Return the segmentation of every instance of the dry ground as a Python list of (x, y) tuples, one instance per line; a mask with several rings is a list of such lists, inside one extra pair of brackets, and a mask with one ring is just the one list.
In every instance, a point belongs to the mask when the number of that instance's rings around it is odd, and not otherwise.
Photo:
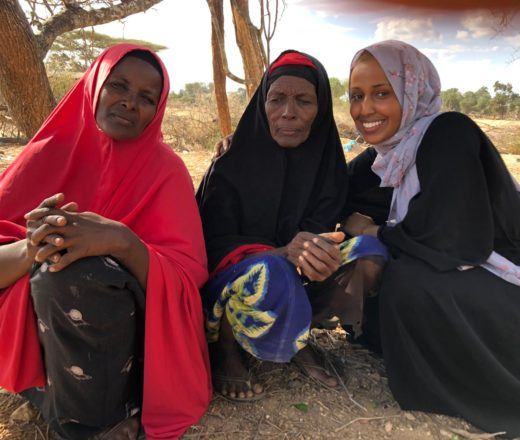
[[(344, 332), (339, 330), (330, 332), (318, 331), (314, 333), (314, 344), (326, 357), (341, 379), (343, 385), (337, 390), (327, 390), (304, 377), (292, 365), (264, 363), (253, 366), (258, 378), (266, 385), (267, 395), (264, 400), (254, 403), (233, 403), (217, 395), (202, 420), (188, 431), (184, 437), (188, 439), (317, 439), (326, 438), (371, 440), (388, 439), (411, 440), (435, 439), (444, 440), (461, 440), (465, 438), (493, 438), (478, 435), (479, 431), (462, 420), (447, 417), (415, 412), (402, 412), (392, 397), (388, 387), (383, 364), (379, 357), (363, 348), (348, 343)], [(52, 439), (52, 434), (42, 422), (21, 425), (9, 423), (9, 416), (21, 401), (19, 397), (0, 392), (0, 440), (13, 440)], [(514, 136), (513, 141), (520, 142), (520, 122), (478, 121), (498, 145), (501, 138)], [(199, 150), (193, 151), (184, 150), (180, 154), (190, 171), (195, 185), (199, 183), (212, 155), (208, 152)], [(0, 172), (4, 169), (20, 151), (20, 146), (0, 146)], [(520, 179), (520, 155), (504, 154), (504, 160), (513, 173)], [(359, 152), (362, 147), (357, 146), (351, 156)]]

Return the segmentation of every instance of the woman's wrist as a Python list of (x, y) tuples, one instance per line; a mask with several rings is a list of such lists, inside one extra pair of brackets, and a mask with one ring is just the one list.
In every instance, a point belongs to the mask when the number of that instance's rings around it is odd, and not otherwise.
[(377, 225), (371, 225), (369, 226), (364, 228), (361, 235), (368, 235), (376, 237), (378, 236), (379, 226)]
[(137, 242), (141, 243), (139, 239), (127, 226), (122, 223), (115, 222), (114, 229), (111, 233), (115, 239), (112, 245), (112, 249), (107, 253), (124, 263), (132, 254), (137, 244)]

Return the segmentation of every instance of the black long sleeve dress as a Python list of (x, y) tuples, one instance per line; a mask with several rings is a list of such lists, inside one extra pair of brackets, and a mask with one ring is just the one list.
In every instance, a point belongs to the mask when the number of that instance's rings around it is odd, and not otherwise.
[[(509, 437), (520, 436), (520, 287), (507, 282), (479, 266), (494, 250), (516, 264), (520, 264), (520, 196), (497, 150), (477, 125), (464, 115), (457, 113), (445, 113), (434, 120), (419, 147), (416, 163), (421, 190), (410, 202), (408, 212), (403, 221), (394, 227), (382, 226), (378, 236), (388, 247), (392, 255), (383, 275), (379, 304), (381, 341), (390, 387), (396, 399), (403, 408), (461, 416), (487, 432), (506, 431)], [(477, 265), (472, 269), (460, 271), (458, 266)]]

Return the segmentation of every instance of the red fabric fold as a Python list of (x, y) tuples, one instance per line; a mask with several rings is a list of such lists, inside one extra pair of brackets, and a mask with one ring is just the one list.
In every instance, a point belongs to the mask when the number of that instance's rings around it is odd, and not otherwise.
[[(169, 89), (167, 72), (159, 59), (165, 77), (161, 99), (155, 117), (138, 139), (116, 142), (99, 130), (95, 122), (94, 111), (100, 89), (115, 64), (131, 50), (148, 50), (140, 46), (121, 44), (106, 50), (63, 99), (15, 161), (0, 177), (0, 244), (25, 238), (24, 214), (38, 205), (45, 198), (59, 192), (65, 193), (66, 201), (77, 201), (81, 211), (92, 211), (125, 224), (134, 231), (147, 246), (150, 260), (147, 290), (145, 344), (144, 398), (142, 419), (148, 439), (176, 439), (192, 424), (197, 422), (208, 406), (211, 396), (210, 370), (203, 325), (203, 317), (198, 288), (207, 280), (207, 266), (201, 225), (190, 177), (183, 163), (162, 140), (161, 125)], [(45, 384), (45, 375), (30, 296), (27, 275), (8, 288), (0, 290), (0, 386), (14, 392)]]
[(211, 273), (210, 276), (212, 277), (221, 271), (241, 261), (250, 255), (268, 251), (274, 249), (274, 247), (269, 245), (261, 244), (246, 244), (236, 248), (222, 259), (217, 266)]

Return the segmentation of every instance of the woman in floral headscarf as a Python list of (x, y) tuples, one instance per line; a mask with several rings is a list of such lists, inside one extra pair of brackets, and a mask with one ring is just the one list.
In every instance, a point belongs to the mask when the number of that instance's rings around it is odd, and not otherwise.
[[(388, 215), (386, 224), (378, 226), (368, 217), (358, 213), (351, 215), (344, 226), (352, 235), (369, 234), (377, 236), (389, 249), (392, 256), (384, 272), (379, 300), (381, 342), (392, 392), (403, 408), (462, 416), (480, 428), (490, 431), (504, 431), (511, 437), (520, 436), (520, 331), (520, 205), (519, 186), (509, 172), (493, 144), (471, 119), (459, 113), (440, 113), (440, 82), (437, 72), (427, 57), (411, 46), (398, 41), (386, 41), (368, 47), (357, 53), (351, 65), (350, 88), (351, 113), (357, 128), (372, 147), (350, 165), (351, 183), (356, 188), (356, 179), (363, 183), (366, 191), (381, 194), (389, 189), (394, 193), (387, 200)], [(358, 194), (357, 205), (363, 213), (363, 198)]]

